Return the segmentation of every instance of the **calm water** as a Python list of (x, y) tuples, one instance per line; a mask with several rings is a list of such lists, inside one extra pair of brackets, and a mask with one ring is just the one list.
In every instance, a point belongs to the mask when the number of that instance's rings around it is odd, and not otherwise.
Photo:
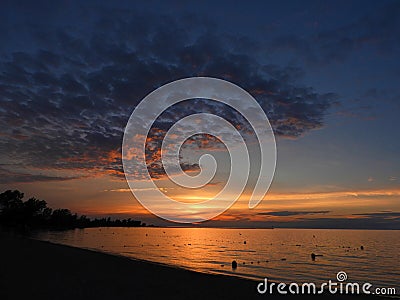
[[(369, 282), (375, 286), (390, 287), (398, 287), (400, 280), (400, 231), (332, 230), (280, 229), (219, 229), (197, 228), (92, 228), (62, 232), (43, 232), (37, 234), (37, 238), (53, 242), (118, 254), (129, 257), (157, 262), (176, 266), (202, 272), (232, 275), (255, 279), (267, 277), (271, 280), (287, 282), (311, 282), (320, 283), (330, 279), (335, 280), (337, 272), (345, 271), (350, 282)], [(231, 264), (232, 260), (236, 260), (239, 267), (232, 271)], [(310, 258), (311, 253), (323, 255), (314, 261)], [(359, 249), (363, 246), (364, 250)]]

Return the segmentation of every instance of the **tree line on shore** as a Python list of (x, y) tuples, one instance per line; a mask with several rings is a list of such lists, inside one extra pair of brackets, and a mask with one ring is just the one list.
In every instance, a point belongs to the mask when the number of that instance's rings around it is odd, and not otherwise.
[(95, 227), (135, 227), (146, 226), (146, 224), (130, 218), (121, 220), (117, 219), (113, 221), (110, 217), (106, 218), (99, 218), (91, 219), (84, 215), (79, 216), (68, 209), (63, 208), (53, 209), (48, 207), (46, 201), (37, 199), (33, 197), (23, 202), (24, 194), (17, 190), (8, 190), (0, 194), (0, 225), (7, 227), (11, 227), (25, 229), (37, 228), (38, 229), (69, 229)]

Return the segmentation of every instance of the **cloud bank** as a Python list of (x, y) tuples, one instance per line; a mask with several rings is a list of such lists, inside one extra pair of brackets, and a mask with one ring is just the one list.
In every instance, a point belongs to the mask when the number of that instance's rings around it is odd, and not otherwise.
[[(187, 17), (179, 19), (166, 16), (142, 16), (132, 13), (112, 11), (94, 13), (87, 26), (78, 30), (62, 24), (52, 29), (42, 25), (30, 25), (31, 48), (10, 51), (3, 49), (7, 54), (0, 62), (0, 148), (1, 154), (0, 163), (22, 165), (27, 168), (83, 171), (88, 175), (109, 174), (119, 178), (123, 176), (121, 165), (120, 148), (124, 127), (134, 107), (141, 99), (155, 88), (177, 79), (194, 76), (208, 76), (226, 79), (244, 88), (255, 97), (267, 114), (277, 136), (289, 138), (299, 138), (310, 130), (322, 128), (326, 111), (336, 102), (337, 96), (333, 93), (319, 94), (313, 88), (297, 83), (302, 70), (292, 67), (282, 67), (258, 61), (253, 55), (252, 45), (258, 41), (250, 42), (242, 37), (233, 37), (219, 32), (210, 21)], [(158, 128), (162, 135), (175, 120), (190, 113), (199, 112), (212, 112), (225, 117), (238, 127), (243, 121), (237, 113), (217, 104), (198, 99), (195, 106), (185, 103), (166, 112), (158, 121)], [(162, 166), (157, 163), (157, 149), (153, 150), (148, 167), (155, 176), (163, 176)], [(197, 169), (197, 165), (188, 164), (186, 170)], [(31, 181), (46, 179), (32, 176)], [(18, 181), (21, 176), (17, 174), (14, 179)], [(149, 139), (158, 139), (153, 135)]]

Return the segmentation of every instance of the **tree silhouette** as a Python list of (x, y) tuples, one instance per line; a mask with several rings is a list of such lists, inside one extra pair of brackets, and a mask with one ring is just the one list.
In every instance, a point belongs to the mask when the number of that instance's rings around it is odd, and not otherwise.
[(80, 216), (71, 212), (69, 209), (61, 208), (54, 210), (48, 207), (46, 201), (37, 199), (33, 197), (24, 202), (23, 200), (24, 194), (17, 190), (8, 190), (0, 194), (0, 225), (8, 227), (13, 227), (27, 229), (32, 228), (67, 229), (93, 227), (132, 227), (145, 226), (145, 224), (135, 220), (130, 219), (116, 220), (111, 220), (111, 217), (92, 220), (84, 215)]
[(20, 212), (23, 206), (23, 200), (24, 194), (16, 190), (12, 191), (8, 190), (1, 194), (0, 195), (0, 222), (9, 225), (16, 225), (19, 223), (21, 216)]
[(22, 204), (22, 218), (24, 223), (29, 225), (32, 226), (37, 226), (49, 220), (51, 216), (52, 213), (52, 209), (48, 208), (47, 205), (46, 201), (43, 200), (39, 200), (35, 198), (31, 198)]
[(70, 210), (66, 209), (57, 209), (53, 211), (53, 212), (50, 219), (50, 222), (54, 227), (59, 228), (72, 228), (76, 227), (77, 214), (72, 214)]
[(0, 211), (2, 212), (5, 210), (18, 208), (23, 202), (22, 200), (24, 196), (25, 195), (17, 190), (11, 191), (12, 190), (8, 190), (0, 194)]

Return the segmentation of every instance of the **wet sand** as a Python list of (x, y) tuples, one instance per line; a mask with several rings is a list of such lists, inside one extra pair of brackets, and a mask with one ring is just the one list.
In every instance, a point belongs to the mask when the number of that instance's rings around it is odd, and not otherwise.
[(229, 276), (205, 274), (153, 263), (140, 261), (93, 251), (39, 241), (13, 235), (0, 233), (0, 299), (103, 299), (111, 300), (116, 299), (289, 299), (359, 299), (384, 299), (380, 297), (333, 295), (328, 294), (313, 296), (307, 295), (303, 296), (258, 294), (256, 288), (258, 282)]

